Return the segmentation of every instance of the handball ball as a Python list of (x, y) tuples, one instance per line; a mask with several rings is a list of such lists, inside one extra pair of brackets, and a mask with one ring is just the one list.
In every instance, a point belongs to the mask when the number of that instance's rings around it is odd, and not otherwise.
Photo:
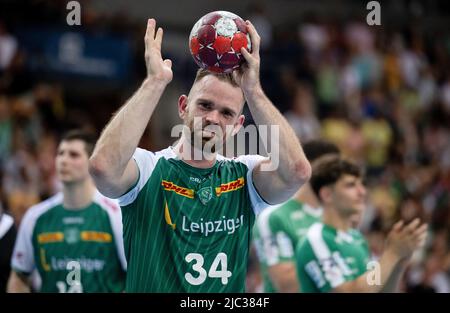
[(207, 14), (199, 19), (192, 28), (189, 39), (190, 52), (198, 66), (213, 72), (220, 73), (229, 73), (238, 68), (245, 60), (241, 52), (241, 46), (251, 52), (251, 43), (246, 24), (243, 19), (233, 13), (225, 11), (215, 11)]

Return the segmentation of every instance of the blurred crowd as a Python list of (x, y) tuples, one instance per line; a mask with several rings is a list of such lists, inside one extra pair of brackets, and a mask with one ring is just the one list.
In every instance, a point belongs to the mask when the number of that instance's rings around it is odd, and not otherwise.
[[(408, 24), (394, 27), (382, 26), (368, 26), (364, 20), (352, 19), (343, 21), (318, 14), (304, 14), (294, 23), (273, 26), (264, 8), (256, 6), (242, 16), (252, 20), (263, 39), (261, 77), (263, 86), (269, 96), (284, 114), (302, 142), (317, 138), (325, 138), (339, 145), (343, 155), (356, 161), (366, 169), (366, 181), (369, 192), (367, 209), (360, 223), (361, 229), (368, 239), (374, 258), (379, 256), (388, 229), (399, 219), (409, 221), (418, 216), (430, 224), (429, 239), (425, 249), (416, 255), (403, 280), (402, 291), (415, 292), (450, 292), (450, 26), (438, 31), (422, 23), (420, 18), (410, 20)], [(119, 23), (117, 17), (106, 18), (89, 11), (84, 13), (91, 30), (96, 26), (122, 32), (134, 31), (128, 35), (136, 41), (136, 67), (133, 78), (120, 95), (111, 97), (113, 102), (98, 109), (100, 117), (92, 118), (81, 108), (99, 104), (93, 99), (80, 106), (70, 98), (72, 85), (56, 80), (43, 80), (27, 66), (27, 56), (14, 32), (16, 24), (0, 18), (0, 204), (3, 210), (10, 213), (18, 226), (26, 209), (54, 193), (60, 188), (55, 177), (54, 162), (57, 140), (63, 131), (73, 127), (80, 127), (100, 132), (105, 122), (142, 78), (145, 73), (141, 40), (142, 28), (127, 21)], [(174, 86), (180, 86), (179, 94), (192, 82), (195, 65), (188, 54), (185, 59), (177, 60), (174, 65), (175, 77)], [(249, 291), (258, 291), (257, 263), (254, 255), (250, 261)], [(62, 19), (62, 14), (47, 14), (46, 23), (56, 23)], [(148, 135), (145, 139), (148, 145), (162, 140)], [(57, 7), (46, 12), (61, 12), (61, 7)], [(167, 137), (161, 146), (171, 142)], [(175, 107), (175, 102), (166, 105)]]

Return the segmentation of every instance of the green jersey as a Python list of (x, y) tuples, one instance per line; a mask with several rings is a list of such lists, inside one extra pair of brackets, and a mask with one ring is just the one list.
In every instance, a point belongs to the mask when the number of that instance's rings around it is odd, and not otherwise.
[(321, 209), (315, 209), (292, 198), (278, 207), (272, 207), (262, 212), (255, 223), (254, 232), (254, 241), (256, 250), (260, 264), (261, 273), (263, 278), (264, 288), (264, 292), (278, 292), (272, 282), (268, 273), (268, 267), (284, 262), (295, 262), (295, 249), (297, 242), (305, 236), (308, 229), (311, 225), (318, 221), (321, 215)]
[(133, 157), (139, 169), (139, 177), (137, 185), (119, 199), (122, 210), (124, 230), (124, 244), (128, 267), (126, 287), (126, 292), (243, 292), (245, 288), (246, 269), (252, 228), (256, 214), (267, 205), (257, 193), (252, 180), (252, 169), (264, 157), (247, 155), (234, 159), (228, 159), (218, 155), (214, 166), (204, 169), (192, 167), (178, 158), (173, 149), (171, 147), (155, 153), (137, 148)]
[(20, 225), (11, 263), (14, 270), (19, 273), (30, 274), (37, 268), (41, 282), (40, 292), (122, 292), (125, 286), (126, 262), (124, 255), (121, 219), (121, 213), (116, 201), (106, 198), (96, 191), (92, 204), (83, 209), (71, 210), (64, 208), (62, 192), (41, 203), (30, 208), (26, 213)]
[(309, 230), (306, 236), (298, 245), (296, 250), (297, 272), (301, 287), (302, 292), (328, 292), (342, 284), (348, 281), (352, 281), (367, 271), (367, 266), (370, 256), (367, 242), (360, 232), (354, 229), (345, 232), (339, 231), (328, 225), (321, 223), (315, 223)]

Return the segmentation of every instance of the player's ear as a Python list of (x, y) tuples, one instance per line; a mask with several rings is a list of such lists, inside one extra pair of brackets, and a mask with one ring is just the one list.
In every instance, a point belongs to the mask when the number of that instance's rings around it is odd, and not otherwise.
[(319, 200), (325, 204), (326, 203), (330, 203), (328, 202), (332, 201), (332, 190), (330, 186), (323, 186), (319, 191)]
[(180, 96), (178, 100), (178, 109), (180, 118), (184, 119), (188, 111), (188, 97), (184, 94)]
[(241, 114), (238, 119), (234, 126), (233, 133), (232, 131), (232, 136), (236, 135), (238, 133), (242, 126), (245, 120), (245, 116)]

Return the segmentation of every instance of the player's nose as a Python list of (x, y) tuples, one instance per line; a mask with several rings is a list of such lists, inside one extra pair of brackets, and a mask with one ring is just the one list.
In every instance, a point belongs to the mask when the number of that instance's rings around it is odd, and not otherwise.
[(366, 197), (367, 191), (366, 187), (362, 184), (360, 185), (359, 186), (359, 191), (360, 195), (364, 197), (365, 195)]
[(211, 110), (206, 116), (206, 122), (209, 124), (219, 124), (220, 118), (220, 112), (217, 110)]

